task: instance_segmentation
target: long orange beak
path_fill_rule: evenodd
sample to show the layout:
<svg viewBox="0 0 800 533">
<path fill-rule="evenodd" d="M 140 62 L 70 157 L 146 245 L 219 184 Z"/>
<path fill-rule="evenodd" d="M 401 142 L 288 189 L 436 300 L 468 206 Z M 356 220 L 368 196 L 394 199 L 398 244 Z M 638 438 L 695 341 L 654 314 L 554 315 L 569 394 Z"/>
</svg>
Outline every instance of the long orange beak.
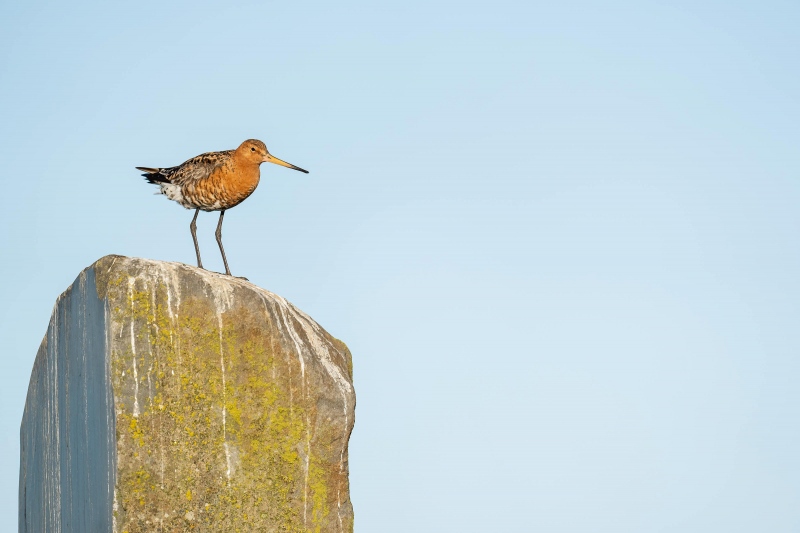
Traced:
<svg viewBox="0 0 800 533">
<path fill-rule="evenodd" d="M 272 163 L 289 168 L 306 173 L 308 173 L 308 171 L 277 158 L 268 153 L 264 158 L 262 162 L 267 162 Z"/>
</svg>

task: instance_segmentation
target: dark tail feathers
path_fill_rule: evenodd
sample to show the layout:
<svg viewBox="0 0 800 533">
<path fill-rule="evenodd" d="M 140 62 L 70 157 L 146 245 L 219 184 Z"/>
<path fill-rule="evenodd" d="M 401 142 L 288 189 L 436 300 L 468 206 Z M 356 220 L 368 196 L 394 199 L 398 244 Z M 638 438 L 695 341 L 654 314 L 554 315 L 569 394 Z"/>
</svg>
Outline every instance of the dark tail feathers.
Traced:
<svg viewBox="0 0 800 533">
<path fill-rule="evenodd" d="M 156 168 L 142 167 L 135 167 L 135 168 L 146 173 L 142 174 L 142 175 L 150 184 L 169 183 L 168 178 L 161 173 L 161 169 Z"/>
</svg>

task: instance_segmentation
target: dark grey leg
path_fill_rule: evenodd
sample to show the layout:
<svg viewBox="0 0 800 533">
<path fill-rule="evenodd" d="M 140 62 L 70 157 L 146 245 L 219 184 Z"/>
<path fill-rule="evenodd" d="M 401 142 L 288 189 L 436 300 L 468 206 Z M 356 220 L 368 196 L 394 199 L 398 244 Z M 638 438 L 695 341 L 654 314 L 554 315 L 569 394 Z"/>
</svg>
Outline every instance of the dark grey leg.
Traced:
<svg viewBox="0 0 800 533">
<path fill-rule="evenodd" d="M 200 255 L 199 247 L 196 235 L 196 220 L 200 211 L 199 207 L 196 211 L 191 223 L 190 228 L 196 252 L 198 265 L 199 268 L 203 268 Z"/>
<path fill-rule="evenodd" d="M 218 225 L 215 233 L 216 237 L 222 256 L 226 272 L 227 275 L 231 275 L 226 258 L 221 238 L 221 229 L 223 221 L 225 210 L 223 209 L 220 214 Z"/>
</svg>

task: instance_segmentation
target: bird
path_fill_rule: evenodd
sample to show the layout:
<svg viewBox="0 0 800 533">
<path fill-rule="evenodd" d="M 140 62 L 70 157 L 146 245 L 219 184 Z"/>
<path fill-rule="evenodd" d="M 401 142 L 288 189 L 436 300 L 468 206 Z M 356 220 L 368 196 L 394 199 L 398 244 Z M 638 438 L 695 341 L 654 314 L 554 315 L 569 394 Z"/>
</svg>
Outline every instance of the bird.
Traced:
<svg viewBox="0 0 800 533">
<path fill-rule="evenodd" d="M 232 276 L 228 264 L 222 242 L 221 231 L 225 211 L 238 205 L 254 192 L 260 181 L 260 164 L 266 162 L 272 163 L 305 173 L 308 171 L 277 158 L 270 154 L 264 142 L 256 139 L 247 139 L 237 149 L 204 153 L 192 158 L 177 166 L 164 168 L 146 167 L 136 167 L 148 183 L 158 185 L 161 189 L 155 194 L 162 194 L 186 208 L 196 210 L 190 226 L 199 268 L 203 269 L 196 233 L 196 221 L 200 210 L 208 212 L 219 211 L 220 215 L 215 235 L 222 255 L 226 275 Z"/>
</svg>

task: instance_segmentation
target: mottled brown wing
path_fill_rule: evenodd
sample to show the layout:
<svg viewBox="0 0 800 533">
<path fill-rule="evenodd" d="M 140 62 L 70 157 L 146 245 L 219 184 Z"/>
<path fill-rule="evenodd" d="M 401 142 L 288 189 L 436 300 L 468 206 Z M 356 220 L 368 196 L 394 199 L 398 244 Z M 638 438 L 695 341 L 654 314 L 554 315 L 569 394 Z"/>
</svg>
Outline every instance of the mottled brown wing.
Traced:
<svg viewBox="0 0 800 533">
<path fill-rule="evenodd" d="M 224 165 L 232 156 L 233 150 L 205 153 L 192 158 L 181 164 L 175 167 L 160 169 L 158 174 L 164 177 L 167 181 L 182 187 L 201 181 L 211 175 L 214 170 Z"/>
</svg>

